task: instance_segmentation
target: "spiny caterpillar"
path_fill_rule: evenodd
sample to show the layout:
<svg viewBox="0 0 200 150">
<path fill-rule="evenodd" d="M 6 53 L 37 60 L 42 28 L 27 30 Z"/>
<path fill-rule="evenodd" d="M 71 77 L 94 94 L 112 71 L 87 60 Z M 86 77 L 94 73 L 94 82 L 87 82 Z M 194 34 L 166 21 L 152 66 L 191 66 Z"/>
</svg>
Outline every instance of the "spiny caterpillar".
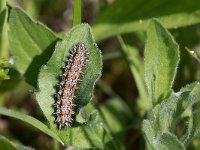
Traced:
<svg viewBox="0 0 200 150">
<path fill-rule="evenodd" d="M 59 128 L 69 126 L 71 126 L 72 120 L 73 122 L 72 115 L 73 113 L 74 115 L 73 107 L 75 106 L 74 101 L 76 97 L 76 92 L 78 89 L 78 84 L 81 80 L 80 79 L 83 74 L 83 71 L 85 67 L 88 60 L 88 57 L 89 53 L 84 43 L 80 43 L 82 44 L 77 44 L 70 52 L 69 58 L 66 62 L 62 76 L 62 80 L 59 84 L 59 89 L 58 94 L 57 92 L 58 98 L 56 104 L 56 110 L 55 115 L 56 113 L 57 117 L 56 121 L 59 127 Z"/>
</svg>

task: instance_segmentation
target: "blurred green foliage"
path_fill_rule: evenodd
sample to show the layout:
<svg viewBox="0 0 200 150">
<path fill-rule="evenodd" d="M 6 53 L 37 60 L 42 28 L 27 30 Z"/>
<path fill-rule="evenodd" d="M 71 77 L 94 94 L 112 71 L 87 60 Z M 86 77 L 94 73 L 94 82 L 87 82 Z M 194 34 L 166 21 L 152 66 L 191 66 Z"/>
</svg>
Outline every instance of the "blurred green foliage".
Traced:
<svg viewBox="0 0 200 150">
<path fill-rule="evenodd" d="M 26 146 L 30 146 L 37 149 L 52 149 L 56 150 L 74 147 L 74 148 L 119 149 L 162 149 L 166 150 L 181 149 L 187 149 L 196 150 L 200 149 L 199 134 L 199 112 L 200 88 L 199 84 L 200 76 L 200 49 L 199 44 L 200 34 L 200 0 L 194 0 L 106 0 L 102 1 L 72 0 L 0 0 L 0 115 L 0 149 L 33 149 Z M 55 118 L 52 114 L 54 100 L 53 95 L 56 91 L 55 86 L 58 82 L 57 76 L 59 76 L 64 59 L 67 55 L 66 48 L 70 49 L 78 42 L 85 42 L 91 54 L 87 68 L 80 84 L 80 89 L 77 94 L 82 102 L 77 111 L 76 122 L 69 128 L 58 130 L 54 122 Z M 102 50 L 103 60 L 103 72 L 101 72 L 102 64 L 100 54 L 95 42 L 97 40 L 98 48 Z M 94 90 L 94 84 L 101 73 L 102 76 Z M 91 24 L 91 28 L 86 24 L 78 25 L 81 21 Z"/>
</svg>

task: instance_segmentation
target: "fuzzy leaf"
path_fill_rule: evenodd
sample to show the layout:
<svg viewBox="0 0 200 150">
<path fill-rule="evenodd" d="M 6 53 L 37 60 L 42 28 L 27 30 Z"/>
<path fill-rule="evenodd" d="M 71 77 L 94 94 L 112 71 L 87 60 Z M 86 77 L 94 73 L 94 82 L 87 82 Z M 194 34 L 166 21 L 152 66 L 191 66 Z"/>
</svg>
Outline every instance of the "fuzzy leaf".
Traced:
<svg viewBox="0 0 200 150">
<path fill-rule="evenodd" d="M 170 95 L 172 85 L 176 72 L 177 67 L 179 60 L 179 55 L 178 46 L 171 35 L 170 34 L 157 20 L 153 19 L 150 24 L 147 31 L 147 41 L 145 49 L 145 81 L 147 86 L 148 96 L 148 97 L 150 104 L 156 105 L 158 103 L 162 100 Z"/>
<path fill-rule="evenodd" d="M 45 64 L 49 58 L 51 56 L 55 46 L 55 42 L 57 41 L 57 38 L 55 34 L 42 24 L 34 21 L 25 14 L 25 12 L 18 8 L 14 7 L 11 10 L 9 21 L 10 28 L 9 33 L 9 37 L 10 47 L 11 51 L 14 56 L 15 65 L 16 65 L 20 73 L 25 75 L 26 79 L 26 81 L 30 84 L 35 87 L 37 87 L 37 79 L 39 70 L 43 64 Z"/>
<path fill-rule="evenodd" d="M 144 134 L 144 135 L 148 149 L 151 149 L 149 150 L 153 149 L 153 145 L 155 145 L 153 143 L 155 139 L 156 141 L 155 137 L 155 133 L 154 130 L 155 130 L 152 125 L 150 121 L 148 120 L 144 120 L 142 126 L 142 130 Z"/>
<path fill-rule="evenodd" d="M 179 141 L 177 137 L 169 132 L 165 132 L 167 133 L 163 133 L 160 138 L 159 137 L 158 143 L 155 144 L 155 149 L 158 150 L 183 150 L 185 149 L 183 144 Z"/>
<path fill-rule="evenodd" d="M 164 133 L 159 137 L 156 138 L 155 135 L 156 133 L 154 132 L 156 128 L 153 128 L 149 120 L 144 120 L 143 123 L 143 131 L 145 136 L 146 142 L 148 149 L 157 150 L 175 150 L 177 149 L 184 150 L 184 146 L 183 145 L 177 138 L 177 137 L 169 132 Z"/>
<path fill-rule="evenodd" d="M 48 63 L 41 68 L 39 76 L 39 91 L 36 95 L 37 100 L 41 108 L 49 123 L 51 129 L 62 139 L 65 144 L 70 145 L 81 148 L 103 147 L 103 140 L 104 132 L 102 124 L 97 122 L 92 122 L 82 123 L 74 122 L 71 127 L 59 129 L 55 122 L 56 116 L 52 115 L 55 111 L 53 105 L 57 100 L 54 96 L 58 90 L 54 87 L 62 80 L 57 78 L 61 75 L 62 71 L 62 67 L 65 61 L 69 55 L 69 51 L 73 48 L 73 46 L 79 43 L 85 43 L 86 46 L 89 52 L 89 56 L 88 61 L 84 70 L 84 75 L 81 79 L 82 81 L 78 84 L 79 89 L 76 93 L 78 99 L 75 99 L 79 109 L 88 104 L 93 96 L 93 92 L 94 84 L 101 74 L 102 65 L 102 61 L 101 54 L 94 41 L 89 25 L 85 24 L 82 24 L 75 27 L 69 32 L 67 33 L 62 42 L 58 42 L 58 43 L 54 52 Z"/>
<path fill-rule="evenodd" d="M 178 118 L 179 120 L 181 116 L 186 109 L 190 107 L 194 104 L 200 101 L 199 96 L 195 94 L 199 93 L 197 92 L 200 88 L 198 82 L 195 82 L 183 88 L 178 92 L 176 93 L 172 93 L 172 94 L 169 98 L 165 100 L 160 104 L 155 106 L 152 111 L 150 117 L 151 115 L 151 119 L 154 123 L 154 124 L 156 131 L 155 131 L 157 135 L 160 135 L 165 132 L 172 132 L 176 126 Z"/>
<path fill-rule="evenodd" d="M 200 132 L 200 111 L 198 105 L 195 107 L 197 107 L 196 110 L 193 111 L 189 119 L 188 130 L 184 140 L 184 144 L 187 145 L 190 141 L 193 138 L 197 136 L 199 136 Z M 188 102 L 189 104 L 188 105 L 192 106 L 194 104 L 198 102 L 200 102 L 200 85 L 197 81 L 196 85 L 193 90 L 190 94 L 190 100 Z"/>
<path fill-rule="evenodd" d="M 188 135 L 184 142 L 187 143 L 188 143 L 189 140 L 194 137 L 198 136 L 200 133 L 200 110 L 196 110 L 196 112 L 195 110 L 189 120 Z"/>
<path fill-rule="evenodd" d="M 178 121 L 185 110 L 186 110 L 195 104 L 200 101 L 200 95 L 199 93 L 200 89 L 200 85 L 197 81 L 193 83 L 188 85 L 183 88 L 178 92 L 176 93 L 172 93 L 172 95 L 167 99 L 166 99 L 161 103 L 156 105 L 149 114 L 149 120 L 144 121 L 143 124 L 143 131 L 145 135 L 147 146 L 148 148 L 152 146 L 153 144 L 154 149 L 169 149 L 174 147 L 175 146 L 182 146 L 182 143 L 181 143 L 175 139 L 177 139 L 173 134 L 170 138 L 171 135 L 167 135 L 169 134 L 167 133 L 174 132 Z M 185 139 L 184 144 L 190 140 L 194 132 L 193 128 L 193 123 L 195 124 L 194 128 L 196 128 L 196 134 L 199 131 L 198 120 L 194 120 L 194 122 L 192 118 L 190 118 L 190 122 L 188 132 L 188 134 Z M 164 138 L 168 138 L 169 142 L 173 143 L 174 139 L 176 144 L 174 146 L 173 144 L 169 145 L 165 143 L 165 139 L 161 139 L 163 138 L 164 135 Z M 196 115 L 196 118 L 198 118 L 198 115 Z"/>
</svg>

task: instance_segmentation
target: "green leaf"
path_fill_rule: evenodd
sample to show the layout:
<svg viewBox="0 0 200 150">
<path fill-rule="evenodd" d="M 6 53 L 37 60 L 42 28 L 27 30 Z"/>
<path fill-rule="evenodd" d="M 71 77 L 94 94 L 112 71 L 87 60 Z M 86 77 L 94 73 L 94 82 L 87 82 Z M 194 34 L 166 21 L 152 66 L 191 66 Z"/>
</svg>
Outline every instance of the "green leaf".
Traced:
<svg viewBox="0 0 200 150">
<path fill-rule="evenodd" d="M 147 87 L 149 103 L 153 105 L 153 106 L 160 102 L 163 99 L 170 95 L 172 85 L 176 72 L 177 67 L 179 60 L 179 55 L 178 46 L 171 35 L 170 34 L 159 22 L 154 19 L 153 19 L 150 24 L 147 31 L 147 42 L 145 48 L 145 80 Z"/>
<path fill-rule="evenodd" d="M 195 82 L 193 83 L 192 83 L 188 85 L 187 85 L 179 91 L 176 95 L 181 95 L 178 97 L 180 97 L 182 102 L 186 102 L 184 103 L 180 104 L 182 105 L 179 104 L 179 108 L 177 110 L 179 114 L 186 110 L 186 108 L 190 107 L 199 102 L 200 100 L 200 86 L 199 82 Z"/>
<path fill-rule="evenodd" d="M 99 107 L 101 114 L 101 118 L 102 118 L 104 122 L 108 132 L 110 132 L 110 134 L 112 137 L 112 143 L 114 147 L 111 148 L 113 149 L 124 149 L 123 140 L 125 137 L 125 131 L 129 128 L 131 127 L 132 129 L 133 121 L 133 114 L 127 104 L 125 103 L 120 99 L 116 97 L 114 97 L 108 100 Z M 134 122 L 134 126 L 135 125 L 138 120 Z M 130 123 L 131 121 L 131 125 Z"/>
<path fill-rule="evenodd" d="M 196 110 L 193 111 L 189 119 L 188 130 L 184 139 L 184 144 L 187 145 L 191 140 L 191 139 L 196 137 L 200 135 L 200 111 L 198 106 L 195 107 L 197 107 Z M 195 103 L 200 102 L 200 86 L 199 82 L 198 82 L 191 93 L 190 94 L 190 98 L 189 102 L 190 106 L 194 105 Z"/>
<path fill-rule="evenodd" d="M 194 24 L 200 22 L 199 18 L 200 14 L 200 7 L 199 9 L 200 1 L 198 0 L 185 0 L 180 2 L 179 0 L 148 0 L 150 1 L 143 0 L 116 0 L 110 5 L 101 14 L 97 19 L 96 23 L 93 27 L 94 34 L 97 41 L 102 40 L 109 37 L 125 33 L 128 33 L 141 30 L 146 30 L 148 24 L 150 19 L 155 17 L 160 19 L 162 24 L 167 28 L 175 28 L 188 25 Z"/>
<path fill-rule="evenodd" d="M 12 88 L 16 88 L 22 80 L 22 78 L 20 74 L 17 70 L 13 68 L 9 68 L 9 71 L 5 79 L 7 80 L 5 80 L 4 79 L 0 86 L 0 91 L 1 93 L 14 89 Z M 5 71 L 8 70 L 7 68 Z M 30 85 L 29 88 L 30 90 Z M 5 73 L 7 73 L 6 71 Z M 8 80 L 6 79 L 8 79 L 10 80 Z"/>
<path fill-rule="evenodd" d="M 162 141 L 163 136 L 167 133 L 166 137 L 171 139 L 169 142 L 176 141 L 174 137 L 167 136 L 169 132 L 173 133 L 176 131 L 177 123 L 181 118 L 182 114 L 189 108 L 190 108 L 195 104 L 199 102 L 200 102 L 200 85 L 197 81 L 193 83 L 188 85 L 183 88 L 178 92 L 176 93 L 172 93 L 170 97 L 162 101 L 162 103 L 156 105 L 149 114 L 149 120 L 147 120 L 143 121 L 143 130 L 145 137 L 147 145 L 147 147 L 151 147 L 155 145 L 155 149 L 170 149 L 170 146 L 175 146 L 172 144 L 170 145 L 163 143 L 165 140 Z M 189 141 L 191 137 L 193 134 L 190 129 L 193 129 L 193 120 L 191 117 L 190 125 L 188 129 L 188 133 L 185 139 Z M 195 120 L 195 127 L 198 128 L 198 122 L 199 121 Z M 183 145 L 178 141 L 179 144 L 177 145 L 177 142 L 175 142 L 177 147 L 178 146 Z"/>
<path fill-rule="evenodd" d="M 176 136 L 169 132 L 165 132 L 167 133 L 163 133 L 159 139 L 157 144 L 155 144 L 155 146 L 156 150 L 183 150 L 185 149 L 183 144 L 180 142 Z"/>
<path fill-rule="evenodd" d="M 200 132 L 200 110 L 196 110 L 193 114 L 194 115 L 190 118 L 193 118 L 193 127 L 194 137 L 199 136 Z"/>
<path fill-rule="evenodd" d="M 71 31 L 67 33 L 62 42 L 58 42 L 58 43 L 54 52 L 48 63 L 41 68 L 39 76 L 39 87 L 40 91 L 36 95 L 37 100 L 44 114 L 49 122 L 51 129 L 68 145 L 72 145 L 76 147 L 84 148 L 97 147 L 103 147 L 103 140 L 104 132 L 102 124 L 97 122 L 96 123 L 92 122 L 88 122 L 83 124 L 82 123 L 74 122 L 71 127 L 66 128 L 62 129 L 58 129 L 58 127 L 55 121 L 56 117 L 52 114 L 55 112 L 53 105 L 56 101 L 56 98 L 52 95 L 54 95 L 58 92 L 55 87 L 59 82 L 58 77 L 62 72 L 62 67 L 69 54 L 69 52 L 73 47 L 75 45 L 79 43 L 84 43 L 89 51 L 89 55 L 88 62 L 84 71 L 84 76 L 80 79 L 82 80 L 78 86 L 79 90 L 75 93 L 77 94 L 79 103 L 77 107 L 80 109 L 81 108 L 89 103 L 93 95 L 94 84 L 101 74 L 102 65 L 102 61 L 101 54 L 94 41 L 89 25 L 85 24 L 81 24 L 71 29 Z"/>
<path fill-rule="evenodd" d="M 132 75 L 135 80 L 135 82 L 137 86 L 139 92 L 140 98 L 138 105 L 143 113 L 147 110 L 147 104 L 146 102 L 147 98 L 147 94 L 144 79 L 144 67 L 143 62 L 138 50 L 130 45 L 124 42 L 121 36 L 118 36 L 118 39 L 121 45 L 123 52 L 125 53 L 126 59 L 130 68 Z"/>
<path fill-rule="evenodd" d="M 7 23 L 8 11 L 6 5 L 6 0 L 1 0 L 0 3 L 0 85 L 2 81 L 6 79 L 9 79 L 9 76 L 7 75 L 9 70 L 7 68 L 9 63 L 8 62 L 8 56 L 9 58 L 8 49 L 8 30 Z"/>
<path fill-rule="evenodd" d="M 128 126 L 128 124 L 132 118 L 131 113 L 132 113 L 128 106 L 122 101 L 120 99 L 116 98 L 111 98 L 113 99 L 109 99 L 107 102 L 100 106 L 100 109 L 103 116 L 105 122 L 109 129 L 109 131 L 116 133 L 121 131 L 124 130 L 126 129 L 124 128 Z M 115 126 L 112 125 L 115 124 Z"/>
<path fill-rule="evenodd" d="M 22 113 L 14 111 L 15 110 L 12 110 L 1 107 L 0 110 L 0 114 L 3 115 L 15 118 L 16 119 L 18 119 L 27 123 L 35 127 L 48 135 L 53 138 L 57 140 L 63 144 L 59 137 L 44 124 L 38 120 L 32 117 Z"/>
<path fill-rule="evenodd" d="M 0 68 L 0 85 L 2 81 L 5 80 L 9 79 L 10 77 L 7 75 L 9 70 L 8 69 L 4 69 Z"/>
<path fill-rule="evenodd" d="M 13 142 L 3 136 L 0 135 L 0 149 L 5 150 L 34 150 L 30 147 L 26 147 Z"/>
<path fill-rule="evenodd" d="M 39 70 L 43 64 L 45 64 L 54 51 L 55 43 L 57 40 L 57 38 L 55 34 L 42 24 L 38 22 L 36 22 L 29 18 L 21 9 L 13 7 L 11 10 L 9 21 L 10 28 L 9 33 L 9 37 L 10 47 L 11 51 L 14 56 L 15 65 L 16 65 L 20 73 L 24 75 L 28 83 L 35 87 L 37 87 L 37 79 Z"/>
<path fill-rule="evenodd" d="M 8 62 L 9 64 L 8 59 L 4 58 L 1 58 L 0 56 L 0 85 L 4 79 L 5 80 L 6 80 L 10 78 L 7 74 L 8 74 L 9 70 L 8 68 L 7 70 L 8 66 Z"/>
<path fill-rule="evenodd" d="M 152 142 L 156 140 L 155 135 L 155 131 L 154 133 L 155 130 L 152 125 L 152 123 L 148 120 L 144 120 L 142 126 L 142 132 L 143 130 L 145 140 L 147 145 L 146 145 L 148 149 L 148 150 L 152 150 L 151 149 L 153 150 L 153 147 L 154 143 Z"/>
<path fill-rule="evenodd" d="M 190 48 L 186 48 L 187 51 L 200 63 L 200 49 L 194 50 L 195 51 L 188 49 Z"/>
<path fill-rule="evenodd" d="M 74 0 L 74 7 L 73 22 L 73 26 L 75 26 L 81 23 L 81 5 L 82 7 L 81 2 L 83 0 Z"/>
<path fill-rule="evenodd" d="M 199 136 L 200 132 L 200 110 L 197 110 L 193 112 L 189 120 L 189 122 L 187 136 L 184 140 L 184 144 L 187 145 L 191 140 L 191 139 L 196 137 Z"/>
<path fill-rule="evenodd" d="M 3 8 L 0 8 L 0 21 L 1 19 L 0 24 L 0 58 L 4 58 L 8 59 L 9 54 L 8 53 L 8 30 L 7 23 L 8 11 L 6 7 L 7 6 L 0 6 L 1 7 Z M 1 1 L 3 2 L 0 2 L 1 3 L 6 3 L 6 1 L 4 0 Z"/>
<path fill-rule="evenodd" d="M 148 150 L 177 150 L 184 150 L 184 148 L 183 144 L 179 141 L 177 137 L 169 132 L 167 132 L 163 133 L 160 137 L 156 138 L 155 135 L 156 133 L 154 132 L 156 128 L 153 128 L 149 120 L 144 120 L 143 123 L 143 130 L 147 146 Z"/>
<path fill-rule="evenodd" d="M 180 91 L 176 93 L 172 93 L 172 94 L 169 98 L 164 100 L 161 104 L 156 105 L 153 109 L 151 114 L 151 118 L 150 118 L 154 124 L 156 135 L 162 135 L 162 133 L 167 132 L 174 132 L 175 128 L 176 128 L 177 122 L 180 118 L 183 113 L 190 107 L 196 103 L 200 101 L 200 95 L 198 91 L 200 90 L 200 84 L 199 86 L 198 82 L 195 82 L 189 85 L 188 85 L 180 90 Z"/>
</svg>

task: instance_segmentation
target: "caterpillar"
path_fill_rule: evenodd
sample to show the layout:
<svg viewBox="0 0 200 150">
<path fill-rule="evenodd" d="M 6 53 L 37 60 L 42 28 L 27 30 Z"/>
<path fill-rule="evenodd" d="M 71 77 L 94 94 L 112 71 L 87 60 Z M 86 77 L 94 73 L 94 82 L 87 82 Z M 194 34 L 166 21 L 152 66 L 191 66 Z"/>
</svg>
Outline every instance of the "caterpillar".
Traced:
<svg viewBox="0 0 200 150">
<path fill-rule="evenodd" d="M 73 111 L 73 109 L 76 105 L 75 106 L 74 102 L 77 96 L 75 92 L 79 89 L 78 86 L 81 81 L 80 79 L 83 75 L 83 71 L 85 67 L 88 60 L 89 53 L 84 43 L 82 43 L 74 46 L 74 47 L 70 52 L 68 60 L 65 63 L 63 73 L 61 76 L 62 80 L 59 84 L 59 90 L 57 94 L 57 100 L 55 104 L 56 108 L 56 112 L 54 113 L 57 117 L 55 121 L 56 121 L 59 127 L 60 128 L 68 126 L 72 126 L 71 125 L 73 121 L 72 115 L 76 112 Z"/>
</svg>

